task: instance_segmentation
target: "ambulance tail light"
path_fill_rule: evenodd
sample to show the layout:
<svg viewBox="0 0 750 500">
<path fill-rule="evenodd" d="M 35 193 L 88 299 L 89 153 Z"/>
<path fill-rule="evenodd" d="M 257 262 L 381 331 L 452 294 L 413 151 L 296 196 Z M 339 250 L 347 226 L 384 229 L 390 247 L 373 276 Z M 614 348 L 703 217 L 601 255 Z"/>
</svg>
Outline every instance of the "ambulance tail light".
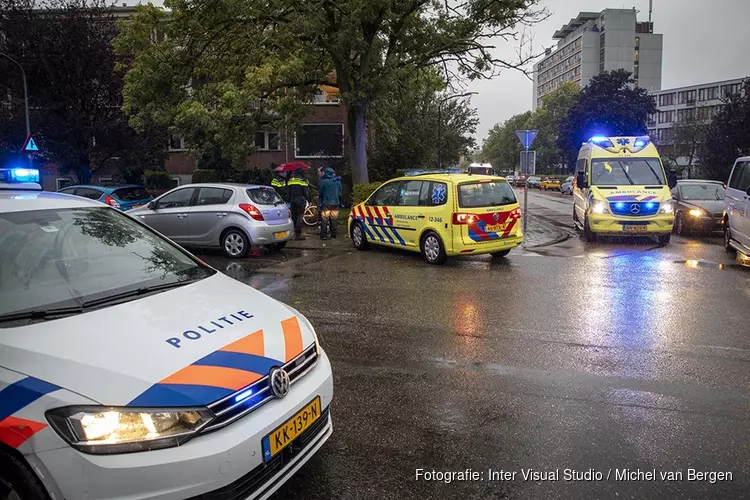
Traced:
<svg viewBox="0 0 750 500">
<path fill-rule="evenodd" d="M 521 218 L 521 212 L 520 208 L 516 208 L 510 212 L 509 216 L 509 220 L 520 220 Z"/>
<path fill-rule="evenodd" d="M 104 202 L 106 204 L 114 208 L 119 209 L 121 208 L 121 204 L 115 199 L 109 195 L 105 195 Z"/>
<path fill-rule="evenodd" d="M 264 217 L 258 208 L 251 204 L 245 203 L 240 203 L 239 208 L 249 215 L 252 219 L 259 221 L 264 221 Z"/>
<path fill-rule="evenodd" d="M 474 214 L 464 213 L 453 213 L 453 224 L 457 225 L 474 224 L 480 221 L 478 216 Z"/>
</svg>

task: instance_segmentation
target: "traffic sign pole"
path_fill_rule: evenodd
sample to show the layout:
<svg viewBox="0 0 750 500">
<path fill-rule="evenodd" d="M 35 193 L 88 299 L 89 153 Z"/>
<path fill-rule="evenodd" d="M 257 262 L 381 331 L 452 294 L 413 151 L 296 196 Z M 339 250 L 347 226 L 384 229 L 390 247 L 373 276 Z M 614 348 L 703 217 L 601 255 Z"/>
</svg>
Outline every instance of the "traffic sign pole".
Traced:
<svg viewBox="0 0 750 500">
<path fill-rule="evenodd" d="M 523 229 L 524 237 L 526 236 L 527 228 L 528 202 L 529 178 L 531 168 L 530 167 L 530 161 L 529 148 L 538 134 L 538 130 L 515 130 L 516 134 L 525 149 L 525 155 L 521 156 L 525 159 L 521 163 L 521 169 L 524 174 L 526 174 L 524 196 L 523 219 Z"/>
</svg>

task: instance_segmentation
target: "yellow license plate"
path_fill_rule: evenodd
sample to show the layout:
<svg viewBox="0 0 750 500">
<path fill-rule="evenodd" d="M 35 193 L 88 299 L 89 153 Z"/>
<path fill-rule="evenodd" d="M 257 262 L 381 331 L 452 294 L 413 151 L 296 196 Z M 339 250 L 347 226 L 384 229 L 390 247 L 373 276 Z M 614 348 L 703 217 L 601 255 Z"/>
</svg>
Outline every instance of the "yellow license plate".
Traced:
<svg viewBox="0 0 750 500">
<path fill-rule="evenodd" d="M 274 237 L 277 239 L 281 239 L 287 237 L 288 232 L 286 231 L 282 231 L 284 232 L 278 232 L 274 233 Z"/>
<path fill-rule="evenodd" d="M 485 229 L 485 232 L 502 232 L 506 230 L 507 228 L 507 223 L 502 224 L 488 225 L 487 225 Z"/>
<path fill-rule="evenodd" d="M 263 439 L 262 444 L 264 461 L 268 461 L 281 451 L 315 422 L 321 417 L 321 404 L 319 396 Z"/>
<path fill-rule="evenodd" d="M 623 225 L 623 231 L 626 232 L 647 232 L 648 227 L 645 225 Z"/>
</svg>

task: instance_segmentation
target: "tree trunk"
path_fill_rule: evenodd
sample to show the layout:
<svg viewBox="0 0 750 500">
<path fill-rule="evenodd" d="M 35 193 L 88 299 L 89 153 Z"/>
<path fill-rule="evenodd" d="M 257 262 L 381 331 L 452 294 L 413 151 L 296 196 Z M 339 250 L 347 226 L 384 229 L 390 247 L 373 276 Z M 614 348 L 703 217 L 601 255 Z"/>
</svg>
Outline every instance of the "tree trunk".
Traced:
<svg viewBox="0 0 750 500">
<path fill-rule="evenodd" d="M 367 107 L 366 103 L 359 102 L 350 104 L 351 107 L 348 113 L 350 144 L 352 147 L 352 156 L 353 160 L 352 169 L 352 178 L 354 184 L 361 184 L 369 182 L 367 163 L 367 133 L 366 129 Z"/>
</svg>

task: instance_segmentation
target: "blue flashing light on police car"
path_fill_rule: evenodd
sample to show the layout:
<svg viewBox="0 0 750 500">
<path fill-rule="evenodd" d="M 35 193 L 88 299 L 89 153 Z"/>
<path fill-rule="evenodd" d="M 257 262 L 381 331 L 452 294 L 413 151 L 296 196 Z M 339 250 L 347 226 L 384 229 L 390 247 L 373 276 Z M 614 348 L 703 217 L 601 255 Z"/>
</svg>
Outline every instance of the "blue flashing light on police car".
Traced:
<svg viewBox="0 0 750 500">
<path fill-rule="evenodd" d="M 15 168 L 10 170 L 11 181 L 20 182 L 24 183 L 27 182 L 39 182 L 40 179 L 39 170 L 37 169 L 19 168 Z"/>
</svg>

